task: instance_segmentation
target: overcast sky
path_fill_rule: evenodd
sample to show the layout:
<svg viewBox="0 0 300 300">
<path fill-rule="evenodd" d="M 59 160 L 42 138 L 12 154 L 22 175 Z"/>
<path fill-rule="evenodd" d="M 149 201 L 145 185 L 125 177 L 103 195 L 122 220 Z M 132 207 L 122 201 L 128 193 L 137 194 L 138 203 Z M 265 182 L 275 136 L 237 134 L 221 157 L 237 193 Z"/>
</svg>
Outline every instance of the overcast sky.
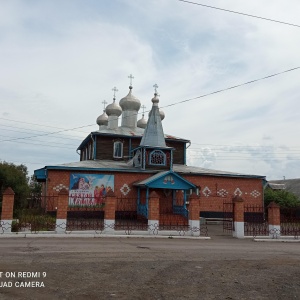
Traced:
<svg viewBox="0 0 300 300">
<path fill-rule="evenodd" d="M 129 74 L 134 74 L 133 94 L 150 110 L 154 83 L 159 85 L 160 104 L 166 115 L 163 124 L 165 133 L 188 139 L 192 142 L 188 152 L 188 164 L 219 170 L 267 176 L 268 180 L 300 177 L 300 142 L 299 138 L 300 108 L 300 69 L 230 90 L 170 106 L 169 105 L 224 89 L 300 66 L 300 28 L 172 0 L 0 0 L 0 160 L 27 165 L 30 173 L 47 165 L 59 164 L 80 160 L 76 150 L 82 139 L 97 128 L 96 119 L 103 111 L 102 101 L 112 102 L 114 85 L 118 88 L 117 101 L 128 94 Z M 241 1 L 237 0 L 194 0 L 194 2 L 299 25 L 300 0 L 271 0 Z"/>
</svg>

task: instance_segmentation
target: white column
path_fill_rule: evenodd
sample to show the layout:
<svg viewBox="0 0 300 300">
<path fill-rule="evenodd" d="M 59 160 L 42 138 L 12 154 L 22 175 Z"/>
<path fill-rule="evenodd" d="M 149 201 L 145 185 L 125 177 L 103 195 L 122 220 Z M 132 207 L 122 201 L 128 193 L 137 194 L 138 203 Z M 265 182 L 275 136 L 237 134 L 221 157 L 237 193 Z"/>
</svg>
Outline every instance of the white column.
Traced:
<svg viewBox="0 0 300 300">
<path fill-rule="evenodd" d="M 159 220 L 148 220 L 148 233 L 150 234 L 157 235 L 159 231 Z"/>
<path fill-rule="evenodd" d="M 244 238 L 244 222 L 234 222 L 234 228 L 235 230 L 233 232 L 233 237 L 240 238 Z"/>
<path fill-rule="evenodd" d="M 67 219 L 56 219 L 56 233 L 65 233 L 67 225 Z"/>
<path fill-rule="evenodd" d="M 114 230 L 115 224 L 115 220 L 105 219 L 104 220 L 104 228 L 103 233 L 114 234 L 115 232 L 115 228 Z"/>
<path fill-rule="evenodd" d="M 273 225 L 269 224 L 269 236 L 273 238 L 276 238 L 280 237 L 280 229 L 281 231 L 280 225 Z"/>
<path fill-rule="evenodd" d="M 12 225 L 12 220 L 2 220 L 0 224 L 1 224 L 0 234 L 1 233 L 11 233 Z"/>
<path fill-rule="evenodd" d="M 200 228 L 201 224 L 200 226 L 200 220 L 189 220 L 189 224 L 190 232 L 191 236 L 199 236 L 201 235 Z"/>
</svg>

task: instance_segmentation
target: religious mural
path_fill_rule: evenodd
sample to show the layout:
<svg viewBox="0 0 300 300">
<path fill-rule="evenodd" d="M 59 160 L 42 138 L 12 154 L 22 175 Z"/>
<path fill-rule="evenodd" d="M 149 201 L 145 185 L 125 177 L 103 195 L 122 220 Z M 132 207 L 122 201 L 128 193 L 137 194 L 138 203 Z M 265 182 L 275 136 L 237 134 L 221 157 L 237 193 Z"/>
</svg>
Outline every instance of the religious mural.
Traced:
<svg viewBox="0 0 300 300">
<path fill-rule="evenodd" d="M 103 205 L 105 196 L 110 190 L 114 191 L 114 175 L 90 174 L 80 174 L 72 173 L 70 176 L 69 201 L 69 206 L 99 206 Z"/>
</svg>

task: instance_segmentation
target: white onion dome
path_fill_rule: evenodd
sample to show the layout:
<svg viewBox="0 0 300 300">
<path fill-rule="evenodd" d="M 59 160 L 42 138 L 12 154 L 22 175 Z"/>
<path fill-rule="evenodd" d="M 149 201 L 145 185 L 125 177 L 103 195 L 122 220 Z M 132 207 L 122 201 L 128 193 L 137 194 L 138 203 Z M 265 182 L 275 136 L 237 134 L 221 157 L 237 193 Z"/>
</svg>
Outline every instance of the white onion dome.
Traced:
<svg viewBox="0 0 300 300">
<path fill-rule="evenodd" d="M 144 114 L 143 114 L 141 119 L 137 121 L 137 127 L 142 128 L 146 128 L 147 124 L 147 120 L 144 118 Z"/>
<path fill-rule="evenodd" d="M 161 120 L 164 120 L 165 116 L 164 110 L 163 112 L 160 108 L 159 111 L 159 112 Z"/>
<path fill-rule="evenodd" d="M 109 104 L 106 108 L 106 114 L 109 116 L 117 116 L 119 117 L 122 113 L 122 108 L 116 103 L 115 102 L 115 97 L 113 103 Z"/>
<path fill-rule="evenodd" d="M 139 99 L 135 97 L 132 93 L 132 86 L 129 86 L 129 90 L 130 88 L 128 95 L 121 99 L 119 103 L 121 107 L 124 111 L 127 110 L 135 111 L 139 111 L 140 107 L 141 107 L 141 103 Z"/>
<path fill-rule="evenodd" d="M 101 114 L 97 119 L 96 122 L 99 126 L 103 125 L 107 126 L 108 124 L 108 117 L 104 109 L 102 116 Z"/>
</svg>

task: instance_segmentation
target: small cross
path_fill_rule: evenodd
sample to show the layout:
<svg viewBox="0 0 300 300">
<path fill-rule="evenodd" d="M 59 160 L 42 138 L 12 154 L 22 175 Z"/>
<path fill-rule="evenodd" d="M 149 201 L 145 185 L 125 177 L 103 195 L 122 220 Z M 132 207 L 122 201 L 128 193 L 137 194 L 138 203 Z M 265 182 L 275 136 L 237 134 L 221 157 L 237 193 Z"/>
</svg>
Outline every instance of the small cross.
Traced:
<svg viewBox="0 0 300 300">
<path fill-rule="evenodd" d="M 134 78 L 132 74 L 131 73 L 128 77 L 130 80 L 130 86 L 132 86 L 132 81 Z"/>
<path fill-rule="evenodd" d="M 157 94 L 157 90 L 158 86 L 159 85 L 155 84 L 153 86 L 155 89 L 155 94 Z"/>
<path fill-rule="evenodd" d="M 141 106 L 141 107 L 143 111 L 143 116 L 145 111 L 146 106 L 144 105 Z"/>
<path fill-rule="evenodd" d="M 103 102 L 102 100 L 102 102 L 104 106 L 104 111 L 106 106 L 106 105 L 108 102 L 107 103 L 105 99 Z"/>
<path fill-rule="evenodd" d="M 111 90 L 114 91 L 114 99 L 116 96 L 116 92 L 118 92 L 118 89 L 115 87 Z"/>
</svg>

